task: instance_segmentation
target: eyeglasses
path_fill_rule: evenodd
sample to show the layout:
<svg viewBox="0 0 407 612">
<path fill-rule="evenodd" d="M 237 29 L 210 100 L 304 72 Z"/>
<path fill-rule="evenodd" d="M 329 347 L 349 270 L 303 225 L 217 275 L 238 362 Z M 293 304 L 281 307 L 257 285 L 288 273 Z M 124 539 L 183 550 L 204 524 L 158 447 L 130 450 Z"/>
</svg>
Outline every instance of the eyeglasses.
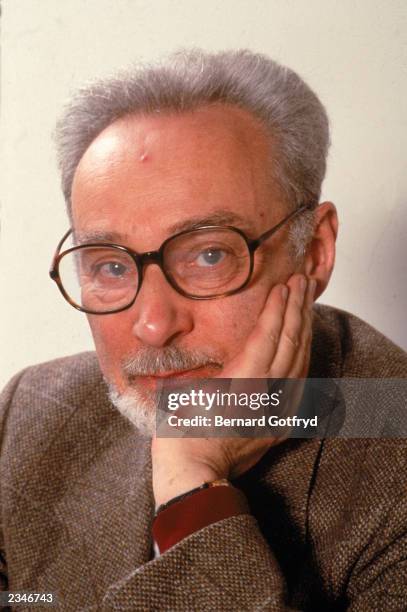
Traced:
<svg viewBox="0 0 407 612">
<path fill-rule="evenodd" d="M 144 267 L 151 264 L 159 266 L 169 284 L 180 294 L 188 298 L 199 300 L 215 299 L 231 295 L 245 288 L 251 279 L 254 265 L 254 254 L 258 247 L 290 220 L 310 207 L 304 206 L 292 212 L 276 225 L 256 239 L 249 239 L 240 229 L 230 226 L 206 226 L 181 232 L 166 239 L 158 250 L 138 253 L 125 246 L 109 243 L 89 243 L 73 247 L 61 252 L 62 245 L 71 233 L 72 228 L 64 235 L 57 247 L 49 274 L 69 304 L 80 311 L 92 314 L 111 314 L 130 308 L 134 303 L 142 284 Z"/>
</svg>

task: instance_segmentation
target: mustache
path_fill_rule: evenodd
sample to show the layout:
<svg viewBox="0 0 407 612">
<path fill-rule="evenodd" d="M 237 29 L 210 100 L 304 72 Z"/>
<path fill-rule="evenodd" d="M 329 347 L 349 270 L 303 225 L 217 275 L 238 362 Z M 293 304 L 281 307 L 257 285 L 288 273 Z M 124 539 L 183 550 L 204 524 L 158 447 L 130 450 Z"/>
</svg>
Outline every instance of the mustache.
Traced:
<svg viewBox="0 0 407 612">
<path fill-rule="evenodd" d="M 159 375 L 168 372 L 174 372 L 195 369 L 202 367 L 209 366 L 219 369 L 223 368 L 223 363 L 204 351 L 196 350 L 181 349 L 175 346 L 169 346 L 160 349 L 156 349 L 152 347 L 145 347 L 141 348 L 134 354 L 125 359 L 122 365 L 126 377 L 130 380 L 138 376 L 148 376 Z"/>
</svg>

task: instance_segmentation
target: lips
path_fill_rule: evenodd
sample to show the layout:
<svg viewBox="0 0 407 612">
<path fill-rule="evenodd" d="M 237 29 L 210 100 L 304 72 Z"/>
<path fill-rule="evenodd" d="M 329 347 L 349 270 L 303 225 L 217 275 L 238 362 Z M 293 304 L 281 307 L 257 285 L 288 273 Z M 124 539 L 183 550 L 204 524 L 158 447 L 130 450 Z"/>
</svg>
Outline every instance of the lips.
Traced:
<svg viewBox="0 0 407 612">
<path fill-rule="evenodd" d="M 222 368 L 217 364 L 209 364 L 188 370 L 163 372 L 158 374 L 150 375 L 133 375 L 129 377 L 130 384 L 142 385 L 148 388 L 154 389 L 159 385 L 165 382 L 171 383 L 180 379 L 193 378 L 209 378 L 215 375 Z"/>
<path fill-rule="evenodd" d="M 188 370 L 167 372 L 165 373 L 154 375 L 154 377 L 159 378 L 174 378 L 197 377 L 204 377 L 209 376 L 215 372 L 213 371 L 218 369 L 218 366 L 211 365 L 207 365 Z"/>
</svg>

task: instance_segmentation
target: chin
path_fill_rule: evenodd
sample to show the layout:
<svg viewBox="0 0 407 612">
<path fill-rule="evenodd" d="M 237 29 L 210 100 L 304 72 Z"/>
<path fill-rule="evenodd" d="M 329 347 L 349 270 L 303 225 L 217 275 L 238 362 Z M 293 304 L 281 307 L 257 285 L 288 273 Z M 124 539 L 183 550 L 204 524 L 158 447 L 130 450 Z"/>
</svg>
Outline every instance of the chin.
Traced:
<svg viewBox="0 0 407 612">
<path fill-rule="evenodd" d="M 156 431 L 156 417 L 157 395 L 152 391 L 139 391 L 133 388 L 128 389 L 121 393 L 113 386 L 109 384 L 109 396 L 110 400 L 123 416 L 129 420 L 140 432 L 144 436 L 149 437 L 153 437 Z"/>
</svg>

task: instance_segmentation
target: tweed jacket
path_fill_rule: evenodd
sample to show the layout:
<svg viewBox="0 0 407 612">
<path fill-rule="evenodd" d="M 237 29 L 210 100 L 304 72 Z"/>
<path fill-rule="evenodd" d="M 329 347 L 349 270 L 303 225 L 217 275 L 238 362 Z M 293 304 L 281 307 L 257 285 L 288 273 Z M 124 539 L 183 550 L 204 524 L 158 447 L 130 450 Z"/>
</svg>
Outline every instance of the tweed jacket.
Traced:
<svg viewBox="0 0 407 612">
<path fill-rule="evenodd" d="M 272 448 L 254 467 L 234 482 L 247 496 L 251 513 L 220 520 L 185 538 L 161 556 L 154 559 L 151 535 L 154 506 L 151 479 L 150 443 L 109 403 L 95 354 L 85 353 L 25 369 L 10 382 L 1 399 L 2 444 L 0 470 L 1 498 L 1 548 L 3 587 L 11 591 L 52 592 L 57 595 L 56 611 L 104 610 L 167 611 L 331 611 L 348 610 L 352 612 L 407 610 L 407 516 L 406 441 L 402 439 L 292 439 Z M 407 377 L 407 355 L 382 335 L 352 315 L 324 306 L 315 306 L 310 377 Z"/>
</svg>

